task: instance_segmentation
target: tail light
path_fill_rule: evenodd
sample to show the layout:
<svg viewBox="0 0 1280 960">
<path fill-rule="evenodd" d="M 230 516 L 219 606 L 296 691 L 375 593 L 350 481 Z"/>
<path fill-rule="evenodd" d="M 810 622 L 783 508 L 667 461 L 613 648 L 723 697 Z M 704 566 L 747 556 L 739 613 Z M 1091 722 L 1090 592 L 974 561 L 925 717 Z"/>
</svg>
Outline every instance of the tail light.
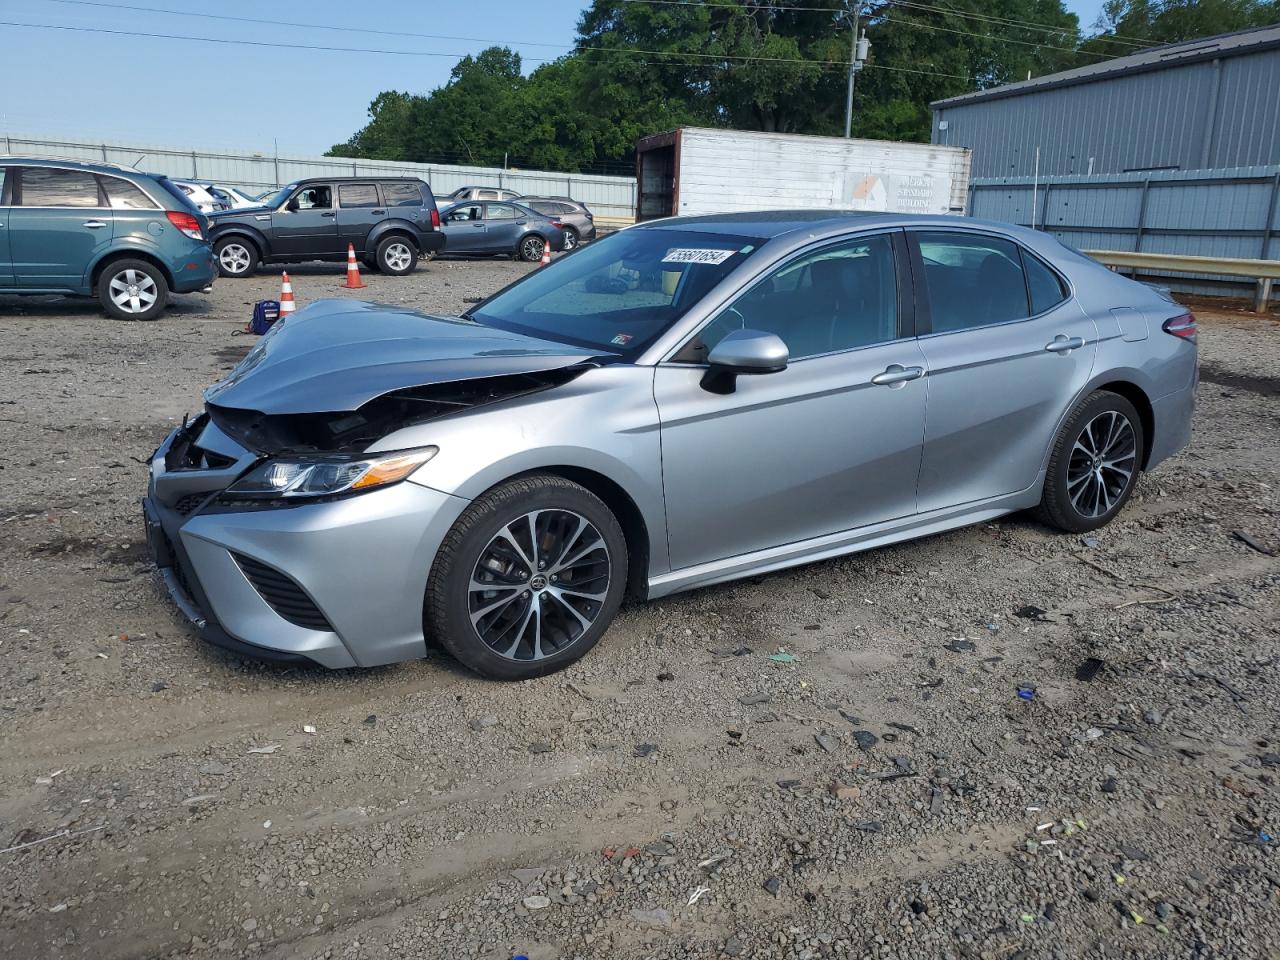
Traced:
<svg viewBox="0 0 1280 960">
<path fill-rule="evenodd" d="M 555 220 L 551 220 L 551 226 L 562 229 L 564 225 L 561 221 Z"/>
<path fill-rule="evenodd" d="M 1192 313 L 1189 312 L 1166 320 L 1162 327 L 1164 332 L 1191 342 L 1197 342 L 1198 328 L 1196 319 Z"/>
<path fill-rule="evenodd" d="M 191 213 L 179 211 L 166 211 L 167 218 L 179 231 L 194 240 L 204 240 L 199 220 Z"/>
<path fill-rule="evenodd" d="M 441 225 L 441 220 L 438 208 L 432 207 L 430 213 L 432 229 L 439 229 Z"/>
</svg>

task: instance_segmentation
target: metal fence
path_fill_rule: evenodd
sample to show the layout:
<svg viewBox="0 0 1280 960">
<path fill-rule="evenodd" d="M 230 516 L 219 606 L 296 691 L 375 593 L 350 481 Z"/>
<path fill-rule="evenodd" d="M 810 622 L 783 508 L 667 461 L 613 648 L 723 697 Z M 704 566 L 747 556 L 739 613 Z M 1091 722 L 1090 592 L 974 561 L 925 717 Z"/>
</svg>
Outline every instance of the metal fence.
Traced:
<svg viewBox="0 0 1280 960">
<path fill-rule="evenodd" d="M 635 208 L 635 178 L 452 165 L 409 163 L 362 159 L 351 159 L 157 146 L 72 138 L 53 139 L 0 133 L 4 153 L 22 156 L 93 160 L 119 164 L 166 175 L 235 186 L 255 194 L 307 177 L 340 176 L 416 176 L 428 181 L 437 195 L 445 195 L 462 186 L 497 186 L 529 194 L 566 195 L 585 203 L 601 218 L 631 219 Z"/>
<path fill-rule="evenodd" d="M 1099 176 L 1071 176 L 1047 178 L 983 178 L 971 182 L 969 208 L 972 216 L 1038 227 L 1076 248 L 1238 258 L 1280 260 L 1280 169 L 1280 165 L 1197 171 L 1150 171 Z M 1167 279 L 1169 287 L 1191 293 L 1248 295 L 1250 282 L 1203 275 L 1174 277 L 1166 274 L 1151 274 Z"/>
</svg>

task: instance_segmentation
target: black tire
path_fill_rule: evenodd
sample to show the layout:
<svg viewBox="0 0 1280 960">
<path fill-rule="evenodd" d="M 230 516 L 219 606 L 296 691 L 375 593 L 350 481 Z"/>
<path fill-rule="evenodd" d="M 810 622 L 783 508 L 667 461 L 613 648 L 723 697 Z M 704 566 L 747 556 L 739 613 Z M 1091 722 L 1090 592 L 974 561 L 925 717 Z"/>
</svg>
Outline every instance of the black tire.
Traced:
<svg viewBox="0 0 1280 960">
<path fill-rule="evenodd" d="M 570 226 L 563 226 L 564 239 L 564 251 L 567 253 L 577 248 L 580 243 L 580 238 L 576 229 Z"/>
<path fill-rule="evenodd" d="M 543 250 L 547 241 L 542 236 L 535 233 L 530 233 L 522 236 L 518 242 L 516 253 L 517 258 L 526 262 L 538 262 L 542 260 Z"/>
<path fill-rule="evenodd" d="M 252 241 L 240 236 L 230 236 L 219 239 L 215 244 L 214 250 L 219 276 L 226 278 L 241 278 L 253 276 L 261 260 L 261 253 Z"/>
<path fill-rule="evenodd" d="M 411 273 L 417 268 L 418 250 L 410 239 L 402 234 L 391 234 L 380 241 L 377 248 L 376 259 L 378 270 L 384 274 L 394 276 L 404 276 Z"/>
<path fill-rule="evenodd" d="M 1085 398 L 1070 414 L 1055 439 L 1049 461 L 1042 498 L 1036 512 L 1042 521 L 1067 532 L 1080 533 L 1100 528 L 1116 516 L 1130 497 L 1139 477 L 1145 439 L 1141 418 L 1132 403 L 1120 395 L 1106 391 L 1095 391 Z M 1092 455 L 1085 451 L 1100 448 L 1102 455 Z M 1114 440 L 1109 432 L 1114 427 Z"/>
<path fill-rule="evenodd" d="M 163 272 L 151 262 L 138 259 L 118 259 L 107 264 L 100 273 L 97 285 L 97 296 L 106 313 L 117 320 L 138 321 L 151 321 L 157 319 L 166 307 L 170 290 Z"/>
<path fill-rule="evenodd" d="M 610 509 L 590 491 L 560 476 L 535 474 L 500 484 L 473 502 L 455 523 L 436 554 L 426 590 L 424 618 L 426 631 L 461 663 L 491 680 L 520 680 L 549 674 L 570 665 L 591 650 L 610 625 L 623 599 L 628 576 L 628 557 L 624 533 Z M 555 651 L 536 660 L 525 656 L 525 645 L 512 657 L 505 656 L 480 637 L 481 629 L 472 625 L 473 594 L 470 587 L 479 562 L 490 550 L 496 536 L 534 511 L 548 511 L 539 522 L 554 522 L 568 515 L 587 521 L 591 527 L 577 539 L 571 535 L 564 543 L 563 559 L 575 544 L 595 547 L 589 550 L 592 590 L 599 590 L 599 570 L 605 570 L 608 580 L 596 610 L 587 602 L 579 612 L 593 615 L 589 625 L 574 627 L 575 621 L 564 615 L 565 602 L 544 598 L 563 589 L 572 572 L 555 588 L 537 570 L 525 589 L 522 572 L 505 574 L 501 583 L 518 583 L 513 587 L 498 587 L 494 594 L 512 591 L 511 607 L 492 614 L 496 620 L 507 615 L 512 626 L 491 635 L 505 646 L 509 639 L 529 636 L 527 624 L 535 628 L 540 646 L 544 638 Z M 576 636 L 555 638 L 553 632 L 561 622 L 581 631 Z M 487 605 L 493 595 L 477 594 L 474 602 Z M 541 535 L 544 543 L 552 539 L 550 524 Z M 515 551 L 506 550 L 507 556 L 519 566 Z M 542 616 L 542 602 L 546 603 L 547 617 Z M 554 563 L 545 569 L 550 576 Z M 540 623 L 532 624 L 536 612 Z"/>
<path fill-rule="evenodd" d="M 366 270 L 370 272 L 378 272 L 378 263 L 376 259 L 372 257 L 362 257 L 361 262 Z"/>
</svg>

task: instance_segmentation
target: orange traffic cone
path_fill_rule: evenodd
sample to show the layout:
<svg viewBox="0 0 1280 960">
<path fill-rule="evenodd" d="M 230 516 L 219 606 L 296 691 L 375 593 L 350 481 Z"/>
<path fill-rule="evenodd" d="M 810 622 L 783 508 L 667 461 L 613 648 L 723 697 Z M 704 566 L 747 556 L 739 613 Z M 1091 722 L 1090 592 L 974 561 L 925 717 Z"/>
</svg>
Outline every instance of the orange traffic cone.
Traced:
<svg viewBox="0 0 1280 960">
<path fill-rule="evenodd" d="M 289 315 L 293 314 L 296 310 L 292 286 L 287 271 L 282 274 L 282 284 L 279 305 L 279 313 L 278 317 L 280 321 L 285 320 Z"/>
<path fill-rule="evenodd" d="M 550 248 L 550 243 L 545 241 L 544 242 L 543 250 L 541 260 L 541 266 L 546 266 L 551 263 Z"/>
<path fill-rule="evenodd" d="M 348 247 L 347 275 L 344 289 L 361 289 L 367 287 L 361 280 L 353 245 L 349 242 Z"/>
</svg>

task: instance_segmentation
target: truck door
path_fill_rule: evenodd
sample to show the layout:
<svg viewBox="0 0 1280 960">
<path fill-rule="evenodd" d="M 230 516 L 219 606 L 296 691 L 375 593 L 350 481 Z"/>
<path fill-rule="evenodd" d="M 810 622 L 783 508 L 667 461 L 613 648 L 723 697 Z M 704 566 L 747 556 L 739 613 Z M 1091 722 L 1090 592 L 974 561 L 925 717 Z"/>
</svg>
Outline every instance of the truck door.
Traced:
<svg viewBox="0 0 1280 960">
<path fill-rule="evenodd" d="M 311 184 L 298 189 L 282 209 L 272 215 L 272 245 L 275 252 L 285 257 L 302 259 L 336 254 L 345 248 L 339 246 L 332 185 Z"/>
<path fill-rule="evenodd" d="M 343 183 L 338 186 L 338 208 L 336 212 L 338 249 L 345 250 L 348 244 L 353 244 L 358 255 L 371 254 L 375 251 L 366 249 L 367 240 L 374 226 L 385 217 L 386 210 L 381 204 L 376 183 Z"/>
</svg>

